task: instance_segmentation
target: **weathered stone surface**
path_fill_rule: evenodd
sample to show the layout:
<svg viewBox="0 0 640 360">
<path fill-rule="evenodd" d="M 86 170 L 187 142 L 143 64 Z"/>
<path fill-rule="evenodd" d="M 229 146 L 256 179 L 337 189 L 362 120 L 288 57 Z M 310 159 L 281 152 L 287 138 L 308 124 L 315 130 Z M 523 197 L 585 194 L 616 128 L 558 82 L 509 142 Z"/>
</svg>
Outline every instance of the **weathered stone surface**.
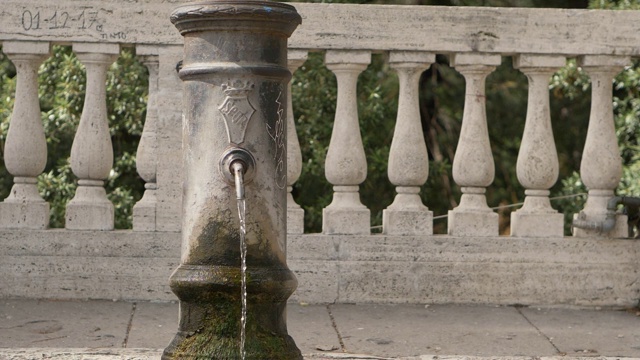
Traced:
<svg viewBox="0 0 640 360">
<path fill-rule="evenodd" d="M 161 350 L 151 349 L 76 349 L 12 349 L 0 350 L 0 355 L 9 360 L 30 360 L 43 358 L 52 359 L 77 360 L 155 360 L 161 355 Z M 421 356 L 398 357 L 397 360 L 595 360 L 619 360 L 621 357 L 609 356 L 601 356 L 597 357 L 589 356 L 489 356 L 447 355 L 419 355 Z M 381 358 L 377 356 L 363 354 L 339 353 L 317 353 L 305 354 L 304 359 L 329 360 L 380 360 Z M 637 360 L 637 357 L 625 357 L 625 360 Z"/>
<path fill-rule="evenodd" d="M 611 309 L 528 308 L 521 306 L 434 305 L 415 304 L 373 305 L 351 304 L 325 305 L 309 305 L 287 304 L 288 331 L 300 345 L 305 359 L 372 360 L 376 359 L 429 360 L 447 359 L 472 360 L 605 360 L 618 353 L 630 360 L 640 356 L 638 325 L 640 320 L 635 311 L 618 311 Z M 158 359 L 160 351 L 153 350 L 166 345 L 167 328 L 176 327 L 177 304 L 140 302 L 132 303 L 97 301 L 51 301 L 16 299 L 0 301 L 0 318 L 3 322 L 0 343 L 0 358 L 20 360 L 46 359 L 87 360 Z M 547 356 L 559 353 L 565 356 Z"/>
<path fill-rule="evenodd" d="M 455 54 L 451 56 L 451 64 L 465 77 L 465 102 L 461 129 L 452 167 L 452 176 L 462 193 L 459 205 L 449 212 L 448 223 L 448 234 L 455 236 L 493 236 L 498 235 L 498 215 L 488 207 L 485 194 L 487 187 L 494 181 L 495 167 L 489 137 L 486 113 L 485 80 L 500 62 L 500 56 L 480 53 L 472 54 Z"/>
<path fill-rule="evenodd" d="M 48 227 L 50 214 L 49 209 L 49 204 L 43 201 L 35 202 L 9 201 L 12 199 L 6 199 L 4 202 L 0 203 L 0 227 L 7 229 L 15 228 L 38 229 L 45 229 Z"/>
<path fill-rule="evenodd" d="M 0 282 L 3 289 L 2 297 L 48 298 L 53 299 L 108 299 L 129 300 L 148 299 L 168 301 L 176 299 L 170 290 L 168 280 L 171 270 L 177 266 L 178 259 L 111 257 L 103 257 L 99 256 L 83 257 L 33 256 L 13 257 L 1 256 L 0 261 L 0 270 L 7 274 Z"/>
<path fill-rule="evenodd" d="M 339 282 L 340 276 L 340 263 L 336 261 L 308 260 L 290 260 L 289 265 L 298 280 L 298 288 L 290 298 L 290 302 L 299 303 L 328 304 L 339 301 L 339 292 L 340 286 Z"/>
<path fill-rule="evenodd" d="M 69 231 L 61 229 L 49 229 L 51 230 L 35 231 L 7 230 L 0 232 L 0 246 L 3 250 L 2 255 L 16 257 L 27 256 L 56 257 L 85 257 L 89 258 L 93 256 L 106 257 L 154 258 L 162 258 L 177 259 L 180 255 L 179 243 L 180 234 L 176 232 L 134 232 L 126 230 L 119 230 L 107 232 L 97 231 Z"/>
<path fill-rule="evenodd" d="M 312 306 L 293 304 L 287 304 L 287 315 L 288 331 L 295 340 L 303 354 L 307 354 L 316 353 L 320 351 L 338 351 L 340 348 L 340 342 L 332 323 L 327 307 L 323 306 Z"/>
<path fill-rule="evenodd" d="M 287 169 L 287 84 L 291 76 L 287 63 L 287 39 L 302 20 L 294 7 L 283 3 L 251 1 L 220 1 L 179 6 L 171 15 L 171 21 L 185 38 L 183 61 L 178 70 L 184 85 L 182 142 L 183 167 L 182 246 L 180 266 L 170 276 L 170 285 L 180 302 L 180 319 L 176 335 L 163 352 L 162 359 L 235 358 L 238 354 L 249 359 L 303 359 L 300 351 L 287 332 L 285 310 L 287 300 L 298 284 L 286 263 Z"/>
<path fill-rule="evenodd" d="M 622 176 L 622 160 L 617 142 L 616 130 L 613 115 L 613 102 L 612 98 L 613 84 L 612 79 L 621 71 L 624 66 L 629 64 L 630 58 L 623 56 L 583 56 L 578 59 L 578 64 L 589 74 L 592 85 L 591 107 L 589 125 L 580 166 L 580 173 L 581 179 L 589 191 L 589 195 L 583 209 L 580 213 L 582 220 L 589 222 L 603 222 L 607 212 L 607 203 L 613 196 Z M 593 230 L 578 228 L 574 228 L 573 235 L 577 237 L 597 237 L 603 235 L 616 238 L 628 237 L 628 231 L 617 226 L 605 234 Z M 627 223 L 622 217 L 623 223 Z"/>
<path fill-rule="evenodd" d="M 401 208 L 397 209 L 389 208 L 383 210 L 383 233 L 389 235 L 408 235 L 429 234 L 433 234 L 433 213 L 425 207 L 422 209 L 407 209 L 405 210 Z M 384 224 L 388 224 L 388 226 L 384 228 Z"/>
<path fill-rule="evenodd" d="M 135 306 L 128 331 L 126 347 L 131 348 L 144 348 L 151 349 L 163 346 L 169 343 L 175 334 L 178 327 L 178 305 L 176 302 L 164 303 L 159 303 L 137 302 Z"/>
<path fill-rule="evenodd" d="M 520 212 L 516 211 L 511 213 L 511 236 L 520 237 L 538 237 L 542 238 L 555 237 L 561 237 L 564 232 L 564 214 L 560 213 L 534 213 Z"/>
<path fill-rule="evenodd" d="M 378 356 L 417 356 L 427 353 L 433 354 L 494 356 L 517 355 L 552 355 L 557 352 L 552 345 L 512 307 L 465 306 L 445 305 L 395 305 L 350 305 L 342 304 L 330 306 L 330 310 L 336 320 L 337 329 L 341 334 L 348 352 L 374 354 Z"/>
<path fill-rule="evenodd" d="M 101 349 L 89 348 L 47 349 L 39 348 L 37 349 L 7 349 L 0 350 L 0 356 L 8 360 L 22 360 L 45 359 L 74 360 L 156 360 L 161 354 L 161 350 L 151 349 Z"/>
<path fill-rule="evenodd" d="M 455 263 L 405 263 L 345 262 L 340 263 L 340 286 L 338 303 L 423 303 L 530 304 L 547 304 L 552 298 L 554 303 L 578 306 L 632 306 L 636 301 L 638 291 L 624 286 L 615 285 L 612 278 L 616 271 L 633 272 L 636 266 L 626 265 L 613 269 L 600 265 L 561 264 L 557 265 L 547 264 L 542 270 L 538 264 L 524 263 L 506 263 L 480 264 L 471 262 Z M 622 276 L 621 282 L 633 283 L 636 279 L 635 273 L 627 276 Z M 535 273 L 536 281 L 522 281 L 530 278 Z"/>
<path fill-rule="evenodd" d="M 157 218 L 156 214 L 157 206 L 157 166 L 158 162 L 157 153 L 158 91 L 159 49 L 156 47 L 144 46 L 142 45 L 136 48 L 137 54 L 145 65 L 149 72 L 149 80 L 148 97 L 145 121 L 143 130 L 137 150 L 136 155 L 136 168 L 139 175 L 145 182 L 145 191 L 143 197 L 134 205 L 132 217 L 133 229 L 137 231 L 155 231 L 157 228 Z"/>
<path fill-rule="evenodd" d="M 124 231 L 68 231 L 59 229 L 43 231 L 3 231 L 0 237 L 0 243 L 4 249 L 3 253 L 0 257 L 0 269 L 7 275 L 0 279 L 1 297 L 73 299 L 123 299 L 176 300 L 169 288 L 168 278 L 179 259 L 179 233 L 155 233 Z"/>
<path fill-rule="evenodd" d="M 128 320 L 132 310 L 132 304 L 124 302 L 101 301 L 81 302 L 20 301 L 12 300 L 0 300 L 0 314 L 1 324 L 0 348 L 12 347 L 16 348 L 39 347 L 92 347 L 105 348 L 122 346 L 128 326 Z M 3 360 L 7 358 L 0 356 Z"/>
<path fill-rule="evenodd" d="M 348 302 L 377 303 L 464 303 L 531 304 L 581 306 L 634 306 L 640 295 L 637 255 L 640 251 L 640 242 L 600 238 L 524 238 L 500 237 L 467 238 L 438 235 L 427 238 L 419 236 L 329 236 L 318 234 L 288 236 L 288 264 L 299 280 L 298 288 L 290 300 L 294 302 L 319 303 Z M 175 300 L 168 287 L 168 278 L 179 259 L 180 235 L 176 233 L 117 231 L 112 232 L 51 230 L 42 231 L 6 230 L 0 233 L 0 247 L 4 249 L 0 259 L 0 269 L 5 275 L 0 280 L 1 297 L 156 300 Z"/>
<path fill-rule="evenodd" d="M 181 227 L 183 167 L 182 158 L 182 83 L 177 75 L 176 66 L 183 56 L 182 46 L 166 46 L 159 49 L 159 92 L 157 96 L 158 107 L 157 142 L 157 157 L 162 160 L 157 163 L 157 180 L 156 231 L 180 231 Z"/>
<path fill-rule="evenodd" d="M 395 185 L 397 194 L 393 203 L 383 211 L 383 233 L 398 235 L 429 235 L 433 234 L 432 212 L 423 204 L 419 194 L 421 186 L 426 182 L 429 172 L 428 154 L 420 119 L 419 96 L 419 82 L 422 72 L 430 66 L 435 60 L 435 54 L 415 52 L 390 52 L 389 63 L 398 74 L 400 90 L 397 118 L 390 150 L 388 167 L 387 171 L 390 182 Z"/>
<path fill-rule="evenodd" d="M 299 140 L 297 135 L 294 117 L 291 86 L 293 82 L 289 80 L 287 98 L 287 233 L 292 234 L 300 234 L 304 233 L 304 211 L 294 200 L 292 194 L 293 185 L 298 179 L 302 170 L 302 155 Z M 288 68 L 292 74 L 306 61 L 308 52 L 299 50 L 288 52 Z"/>
<path fill-rule="evenodd" d="M 38 68 L 49 54 L 50 44 L 45 42 L 35 42 L 28 46 L 23 42 L 3 42 L 3 50 L 11 60 L 15 66 L 17 74 L 15 101 L 3 149 L 4 164 L 7 170 L 14 178 L 14 184 L 7 198 L 0 205 L 0 228 L 13 228 L 44 229 L 48 227 L 49 221 L 49 204 L 45 202 L 38 192 L 36 177 L 40 175 L 44 169 L 47 161 L 47 145 L 44 130 L 42 123 L 38 95 Z"/>
<path fill-rule="evenodd" d="M 566 58 L 559 56 L 534 56 L 525 54 L 516 56 L 514 60 L 514 66 L 527 75 L 529 89 L 526 121 L 517 161 L 517 176 L 520 183 L 525 189 L 526 198 L 523 207 L 511 214 L 511 235 L 522 237 L 532 236 L 543 237 L 557 237 L 563 235 L 564 227 L 564 216 L 553 209 L 549 200 L 550 188 L 556 183 L 559 171 L 559 162 L 551 124 L 549 98 L 549 79 L 555 71 L 566 64 Z"/>
<path fill-rule="evenodd" d="M 478 210 L 473 208 L 462 211 L 461 209 L 457 208 L 448 212 L 448 234 L 454 236 L 463 237 L 486 236 L 495 236 L 499 234 L 498 214 L 489 210 L 488 205 L 487 208 Z M 481 201 L 486 205 L 486 198 Z"/>
<path fill-rule="evenodd" d="M 323 209 L 323 226 L 322 224 L 323 233 L 330 235 L 337 234 L 365 235 L 370 233 L 370 210 L 360 203 L 359 194 L 357 187 L 353 187 L 357 191 L 353 192 L 334 192 L 334 197 L 339 196 L 348 195 L 349 200 L 343 201 L 334 201 L 327 207 Z M 338 208 L 334 207 L 339 203 L 345 203 L 346 207 Z"/>
<path fill-rule="evenodd" d="M 632 11 L 606 11 L 558 9 L 493 8 L 457 8 L 453 13 L 448 7 L 428 6 L 369 5 L 364 11 L 361 4 L 327 4 L 295 3 L 294 5 L 303 18 L 303 23 L 290 40 L 290 47 L 301 49 L 378 49 L 430 51 L 444 53 L 480 51 L 490 53 L 530 53 L 580 55 L 586 54 L 609 55 L 640 55 L 640 35 L 634 25 L 640 22 L 640 13 Z M 15 0 L 6 0 L 0 30 L 0 40 L 33 40 L 34 35 L 43 41 L 132 43 L 155 44 L 182 44 L 180 34 L 168 22 L 170 12 L 179 4 L 189 0 L 174 0 L 163 2 L 148 0 L 133 2 L 126 0 L 114 0 L 107 2 L 96 0 L 64 0 L 53 3 L 42 2 L 37 4 Z M 52 18 L 55 13 L 58 22 L 43 20 Z M 390 26 L 382 32 L 379 24 Z M 358 33 L 358 39 L 354 41 L 354 28 Z M 593 31 L 596 23 L 599 31 Z"/>
<path fill-rule="evenodd" d="M 519 311 L 543 333 L 547 336 L 560 351 L 568 356 L 598 356 L 616 354 L 621 357 L 640 357 L 640 319 L 635 311 L 604 311 L 597 309 L 587 309 L 579 311 L 568 311 L 561 309 L 537 308 L 524 308 Z"/>
<path fill-rule="evenodd" d="M 298 206 L 288 206 L 287 213 L 287 234 L 304 234 L 304 211 L 292 198 L 288 198 L 287 204 L 291 204 L 292 203 Z"/>
<path fill-rule="evenodd" d="M 73 48 L 76 55 L 86 68 L 87 73 L 85 97 L 82 114 L 71 149 L 70 165 L 74 174 L 78 179 L 78 186 L 74 196 L 67 205 L 65 215 L 65 228 L 75 230 L 114 230 L 114 206 L 106 195 L 104 184 L 110 173 L 113 163 L 113 150 L 108 120 L 106 100 L 106 89 L 105 85 L 108 67 L 116 60 L 120 50 L 118 44 L 74 43 Z"/>
<path fill-rule="evenodd" d="M 359 195 L 359 186 L 367 177 L 367 163 L 360 130 L 357 102 L 357 80 L 359 75 L 371 61 L 371 53 L 367 51 L 327 51 L 325 55 L 325 64 L 336 76 L 338 90 L 335 117 L 329 146 L 327 152 L 325 164 L 325 175 L 327 179 L 333 186 L 333 198 L 331 203 L 323 209 L 323 215 L 322 230 L 324 234 L 354 234 L 361 235 L 370 233 L 370 211 L 361 203 Z"/>
</svg>

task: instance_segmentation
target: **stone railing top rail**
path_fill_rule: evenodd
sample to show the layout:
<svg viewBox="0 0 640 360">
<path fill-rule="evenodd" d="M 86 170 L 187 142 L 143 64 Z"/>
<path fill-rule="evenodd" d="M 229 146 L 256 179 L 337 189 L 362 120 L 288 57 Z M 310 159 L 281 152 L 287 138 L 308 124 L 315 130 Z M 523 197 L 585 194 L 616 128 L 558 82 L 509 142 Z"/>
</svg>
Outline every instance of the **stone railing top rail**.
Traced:
<svg viewBox="0 0 640 360">
<path fill-rule="evenodd" d="M 290 47 L 300 49 L 347 49 L 380 51 L 393 50 L 426 51 L 442 53 L 486 52 L 506 55 L 520 53 L 576 55 L 615 55 L 640 56 L 640 11 L 573 10 L 565 9 L 493 8 L 378 5 L 293 3 L 303 17 L 303 23 L 290 39 Z M 4 0 L 0 18 L 0 40 L 46 41 L 60 43 L 87 42 L 160 45 L 182 43 L 181 37 L 169 21 L 169 15 L 175 7 L 189 1 L 179 0 L 55 0 Z"/>
</svg>

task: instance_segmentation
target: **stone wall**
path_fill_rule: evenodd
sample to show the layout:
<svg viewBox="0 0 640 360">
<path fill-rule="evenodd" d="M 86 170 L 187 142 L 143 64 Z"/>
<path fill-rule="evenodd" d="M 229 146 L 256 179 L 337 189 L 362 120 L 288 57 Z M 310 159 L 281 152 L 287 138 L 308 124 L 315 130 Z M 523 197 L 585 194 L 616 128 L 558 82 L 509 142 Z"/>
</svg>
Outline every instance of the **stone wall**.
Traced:
<svg viewBox="0 0 640 360">
<path fill-rule="evenodd" d="M 633 307 L 640 297 L 639 265 L 640 242 L 625 240 L 607 240 L 548 238 L 514 240 L 507 237 L 473 238 L 459 238 L 441 235 L 428 238 L 408 236 L 333 236 L 317 235 L 290 235 L 288 239 L 288 262 L 300 285 L 289 301 L 308 303 L 413 303 L 418 304 L 455 303 Z M 0 257 L 0 298 L 107 299 L 158 301 L 176 300 L 168 285 L 168 278 L 179 262 L 180 233 L 139 232 L 125 231 L 102 232 L 54 230 L 38 231 L 16 231 L 1 231 L 0 246 L 4 249 Z"/>
</svg>

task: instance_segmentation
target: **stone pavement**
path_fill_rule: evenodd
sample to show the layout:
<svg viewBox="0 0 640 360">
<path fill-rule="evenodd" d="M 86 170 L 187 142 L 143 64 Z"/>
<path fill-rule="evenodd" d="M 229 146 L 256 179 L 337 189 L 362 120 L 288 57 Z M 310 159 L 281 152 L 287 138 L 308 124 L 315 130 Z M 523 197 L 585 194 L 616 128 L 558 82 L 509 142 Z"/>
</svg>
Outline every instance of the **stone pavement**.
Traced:
<svg viewBox="0 0 640 360">
<path fill-rule="evenodd" d="M 289 304 L 288 309 L 288 323 L 289 331 L 307 359 L 393 359 L 504 358 L 576 358 L 581 357 L 640 358 L 640 314 L 639 310 L 571 309 L 502 306 L 416 305 L 311 305 Z M 176 332 L 178 311 L 176 303 L 86 301 L 8 300 L 0 300 L 0 359 L 153 359 L 157 358 Z"/>
</svg>

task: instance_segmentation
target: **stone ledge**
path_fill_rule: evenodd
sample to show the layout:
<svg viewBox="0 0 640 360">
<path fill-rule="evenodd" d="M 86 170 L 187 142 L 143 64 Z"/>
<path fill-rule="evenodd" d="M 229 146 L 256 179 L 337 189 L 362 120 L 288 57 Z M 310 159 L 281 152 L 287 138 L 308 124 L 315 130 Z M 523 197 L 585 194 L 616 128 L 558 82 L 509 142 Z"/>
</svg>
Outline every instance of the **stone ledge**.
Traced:
<svg viewBox="0 0 640 360">
<path fill-rule="evenodd" d="M 296 302 L 315 304 L 336 303 L 400 303 L 511 304 L 565 306 L 605 306 L 618 307 L 635 306 L 640 298 L 640 265 L 637 261 L 640 242 L 631 240 L 556 238 L 522 238 L 502 237 L 464 238 L 445 235 L 415 236 L 365 235 L 361 236 L 306 234 L 288 236 L 288 264 L 299 280 L 298 289 L 289 300 Z M 168 278 L 179 262 L 180 233 L 120 231 L 73 231 L 56 229 L 39 231 L 19 230 L 0 230 L 0 245 L 4 250 L 0 257 L 0 270 L 4 275 L 0 280 L 1 298 L 102 299 L 175 301 L 168 285 Z"/>
<path fill-rule="evenodd" d="M 330 4 L 292 3 L 303 18 L 303 22 L 290 39 L 289 46 L 296 49 L 332 49 L 425 51 L 443 53 L 482 52 L 497 54 L 510 54 L 514 53 L 564 55 L 639 55 L 640 35 L 634 26 L 640 21 L 640 14 L 636 11 L 620 11 L 556 9 L 494 8 L 393 5 Z M 169 14 L 177 6 L 190 0 L 174 0 L 165 2 L 114 0 L 106 1 L 86 0 L 33 1 L 26 3 L 19 0 L 4 0 L 0 28 L 0 40 L 34 40 L 67 43 L 88 42 L 157 45 L 182 44 L 182 38 L 169 21 Z M 69 14 L 68 26 L 49 30 L 21 22 L 25 16 L 31 20 L 38 16 L 45 20 L 57 12 Z M 81 20 L 82 9 L 92 14 L 101 26 L 100 32 L 92 28 L 78 30 L 84 26 Z M 597 24 L 598 32 L 591 31 Z"/>
</svg>

